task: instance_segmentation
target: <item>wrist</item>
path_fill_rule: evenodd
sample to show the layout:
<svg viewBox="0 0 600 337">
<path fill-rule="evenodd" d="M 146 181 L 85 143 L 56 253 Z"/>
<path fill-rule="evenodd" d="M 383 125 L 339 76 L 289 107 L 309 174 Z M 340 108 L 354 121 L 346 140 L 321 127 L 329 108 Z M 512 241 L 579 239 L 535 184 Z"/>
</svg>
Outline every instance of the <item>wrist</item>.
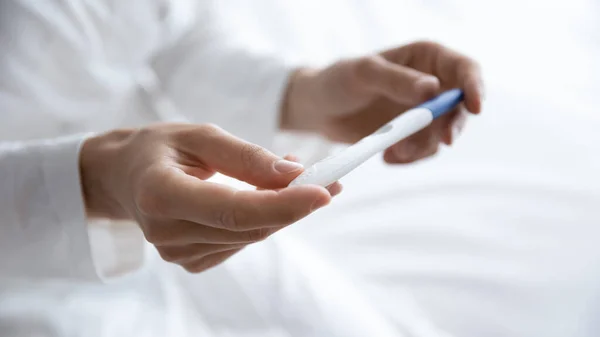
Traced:
<svg viewBox="0 0 600 337">
<path fill-rule="evenodd" d="M 118 181 L 116 174 L 124 168 L 117 165 L 122 156 L 124 140 L 128 138 L 135 131 L 131 130 L 117 130 L 86 139 L 81 147 L 79 164 L 80 168 L 81 186 L 86 209 L 87 217 L 94 218 L 128 219 L 129 216 L 119 201 L 118 195 L 121 185 Z"/>
<path fill-rule="evenodd" d="M 308 68 L 299 68 L 293 72 L 290 78 L 283 103 L 281 113 L 280 126 L 283 130 L 306 131 L 316 131 L 318 123 L 318 100 L 315 94 L 319 92 L 318 76 L 320 72 L 316 69 Z"/>
</svg>

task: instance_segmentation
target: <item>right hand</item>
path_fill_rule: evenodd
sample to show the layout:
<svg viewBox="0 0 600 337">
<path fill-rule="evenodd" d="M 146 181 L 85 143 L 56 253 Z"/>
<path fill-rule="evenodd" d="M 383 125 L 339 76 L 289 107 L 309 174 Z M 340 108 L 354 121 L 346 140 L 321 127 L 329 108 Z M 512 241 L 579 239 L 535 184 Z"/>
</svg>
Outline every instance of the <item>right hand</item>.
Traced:
<svg viewBox="0 0 600 337">
<path fill-rule="evenodd" d="M 390 164 L 406 164 L 437 154 L 440 143 L 450 145 L 455 141 L 465 124 L 468 113 L 477 114 L 481 113 L 484 88 L 480 67 L 476 61 L 442 45 L 427 41 L 421 41 L 389 49 L 380 53 L 361 57 L 341 60 L 328 67 L 319 69 L 299 68 L 290 79 L 281 117 L 281 126 L 286 129 L 316 132 L 332 140 L 348 143 L 354 143 L 367 136 L 400 114 L 448 89 L 461 88 L 465 94 L 465 102 L 452 111 L 437 119 L 428 127 L 388 148 L 384 153 L 383 159 Z"/>
<path fill-rule="evenodd" d="M 224 261 L 248 244 L 262 240 L 278 230 L 299 220 L 329 203 L 332 197 L 327 189 L 312 185 L 285 187 L 304 170 L 302 165 L 281 158 L 260 147 L 237 138 L 214 125 L 188 125 L 162 124 L 135 130 L 114 131 L 86 140 L 82 147 L 80 161 L 82 185 L 88 215 L 116 219 L 131 219 L 138 222 L 147 240 L 155 246 L 163 259 L 180 265 L 190 272 L 201 272 Z M 221 184 L 205 181 L 216 172 L 244 181 L 261 189 L 239 191 Z"/>
</svg>

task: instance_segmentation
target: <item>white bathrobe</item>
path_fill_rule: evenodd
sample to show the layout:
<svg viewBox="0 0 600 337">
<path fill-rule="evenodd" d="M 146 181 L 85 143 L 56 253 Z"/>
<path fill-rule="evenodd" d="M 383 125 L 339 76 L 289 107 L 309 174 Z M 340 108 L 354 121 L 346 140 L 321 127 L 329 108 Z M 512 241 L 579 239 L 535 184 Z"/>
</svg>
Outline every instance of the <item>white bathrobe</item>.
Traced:
<svg viewBox="0 0 600 337">
<path fill-rule="evenodd" d="M 394 330 L 347 285 L 316 258 L 311 258 L 298 244 L 284 238 L 250 249 L 239 262 L 196 276 L 186 274 L 181 268 L 161 261 L 133 223 L 86 222 L 79 185 L 78 150 L 82 140 L 92 132 L 162 121 L 212 122 L 245 139 L 271 148 L 278 123 L 279 104 L 289 75 L 294 68 L 274 58 L 230 45 L 195 1 L 65 1 L 47 2 L 11 0 L 0 4 L 2 46 L 0 92 L 2 102 L 0 188 L 1 257 L 0 330 L 2 336 L 271 336 L 362 336 L 379 330 L 381 335 L 392 335 Z"/>
</svg>

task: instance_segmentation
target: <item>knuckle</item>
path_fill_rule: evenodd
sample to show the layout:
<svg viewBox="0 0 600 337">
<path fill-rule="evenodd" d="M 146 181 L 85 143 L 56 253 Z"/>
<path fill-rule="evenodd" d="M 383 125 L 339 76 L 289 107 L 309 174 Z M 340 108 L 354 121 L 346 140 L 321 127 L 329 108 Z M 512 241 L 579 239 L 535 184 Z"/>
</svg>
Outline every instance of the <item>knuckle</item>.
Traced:
<svg viewBox="0 0 600 337">
<path fill-rule="evenodd" d="M 199 263 L 187 264 L 183 266 L 185 270 L 191 273 L 195 274 L 200 273 L 209 268 L 209 266 L 206 266 L 203 260 Z"/>
<path fill-rule="evenodd" d="M 444 49 L 443 45 L 438 42 L 434 40 L 426 39 L 422 40 L 420 40 L 413 43 L 412 46 L 416 48 L 428 50 L 433 50 Z"/>
<path fill-rule="evenodd" d="M 159 132 L 156 127 L 145 127 L 140 129 L 136 132 L 136 136 L 137 136 L 142 139 L 146 140 L 147 139 L 151 139 L 156 136 L 157 132 Z"/>
<path fill-rule="evenodd" d="M 355 74 L 357 78 L 362 79 L 367 79 L 371 78 L 378 65 L 380 61 L 378 56 L 373 55 L 367 56 L 362 58 L 358 60 L 355 69 Z"/>
<path fill-rule="evenodd" d="M 477 73 L 481 72 L 481 64 L 470 56 L 464 56 L 465 60 L 465 63 L 468 64 L 469 68 L 474 71 L 479 72 Z"/>
<path fill-rule="evenodd" d="M 251 242 L 257 242 L 262 241 L 269 237 L 271 233 L 270 229 L 265 228 L 262 228 L 258 229 L 245 232 L 243 232 L 245 237 L 244 238 L 246 241 Z"/>
<path fill-rule="evenodd" d="M 157 249 L 162 259 L 168 262 L 175 262 L 177 261 L 182 257 L 173 250 L 169 249 Z"/>
<path fill-rule="evenodd" d="M 220 212 L 218 219 L 219 223 L 220 226 L 226 229 L 233 230 L 238 230 L 240 225 L 238 221 L 238 217 L 235 208 L 226 208 Z"/>
<path fill-rule="evenodd" d="M 200 259 L 190 263 L 183 265 L 184 269 L 191 273 L 200 273 L 205 271 L 220 264 L 226 260 L 238 250 L 234 250 L 232 251 L 225 251 L 221 253 L 217 253 L 210 255 L 204 257 Z"/>
<path fill-rule="evenodd" d="M 206 123 L 199 126 L 203 133 L 207 135 L 215 135 L 219 134 L 223 132 L 223 129 L 218 126 L 215 124 L 210 123 Z"/>
<path fill-rule="evenodd" d="M 166 240 L 164 233 L 155 226 L 145 226 L 144 231 L 143 229 L 144 235 L 147 241 L 155 245 L 163 244 Z"/>
<path fill-rule="evenodd" d="M 456 67 L 458 72 L 468 73 L 474 71 L 479 71 L 479 66 L 478 62 L 471 58 L 467 56 L 462 55 L 456 59 Z"/>
<path fill-rule="evenodd" d="M 202 259 L 203 264 L 204 268 L 203 270 L 214 267 L 224 262 L 240 250 L 238 249 L 234 249 L 227 251 L 223 251 L 223 252 L 210 255 Z"/>
</svg>

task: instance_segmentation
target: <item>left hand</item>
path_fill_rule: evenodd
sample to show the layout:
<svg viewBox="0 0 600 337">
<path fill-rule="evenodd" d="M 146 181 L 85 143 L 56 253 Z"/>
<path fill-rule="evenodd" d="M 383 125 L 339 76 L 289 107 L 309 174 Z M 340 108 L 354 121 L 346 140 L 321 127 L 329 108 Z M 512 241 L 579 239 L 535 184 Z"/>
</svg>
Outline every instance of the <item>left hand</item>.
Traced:
<svg viewBox="0 0 600 337">
<path fill-rule="evenodd" d="M 338 182 L 330 185 L 327 190 L 319 186 L 309 185 L 285 187 L 303 171 L 302 165 L 281 158 L 261 147 L 242 140 L 214 125 L 206 124 L 155 124 L 139 129 L 115 130 L 88 138 L 82 145 L 79 161 L 82 192 L 88 217 L 134 220 L 138 223 L 145 237 L 156 249 L 163 259 L 180 265 L 190 272 L 201 272 L 222 262 L 247 245 L 265 239 L 277 231 L 294 223 L 329 203 L 333 196 L 342 190 Z M 217 172 L 264 189 L 277 189 L 257 191 L 240 190 L 205 180 Z"/>
<path fill-rule="evenodd" d="M 389 163 L 408 163 L 436 154 L 441 143 L 451 145 L 462 129 L 466 120 L 467 111 L 474 114 L 480 113 L 484 88 L 478 64 L 469 58 L 436 43 L 430 42 L 416 42 L 402 47 L 391 49 L 375 55 L 339 61 L 324 69 L 299 69 L 290 80 L 282 117 L 282 128 L 317 132 L 334 141 L 353 143 L 368 135 L 401 113 L 433 97 L 443 91 L 453 88 L 461 88 L 465 94 L 465 102 L 452 112 L 436 120 L 427 128 L 385 150 L 384 159 Z"/>
</svg>

